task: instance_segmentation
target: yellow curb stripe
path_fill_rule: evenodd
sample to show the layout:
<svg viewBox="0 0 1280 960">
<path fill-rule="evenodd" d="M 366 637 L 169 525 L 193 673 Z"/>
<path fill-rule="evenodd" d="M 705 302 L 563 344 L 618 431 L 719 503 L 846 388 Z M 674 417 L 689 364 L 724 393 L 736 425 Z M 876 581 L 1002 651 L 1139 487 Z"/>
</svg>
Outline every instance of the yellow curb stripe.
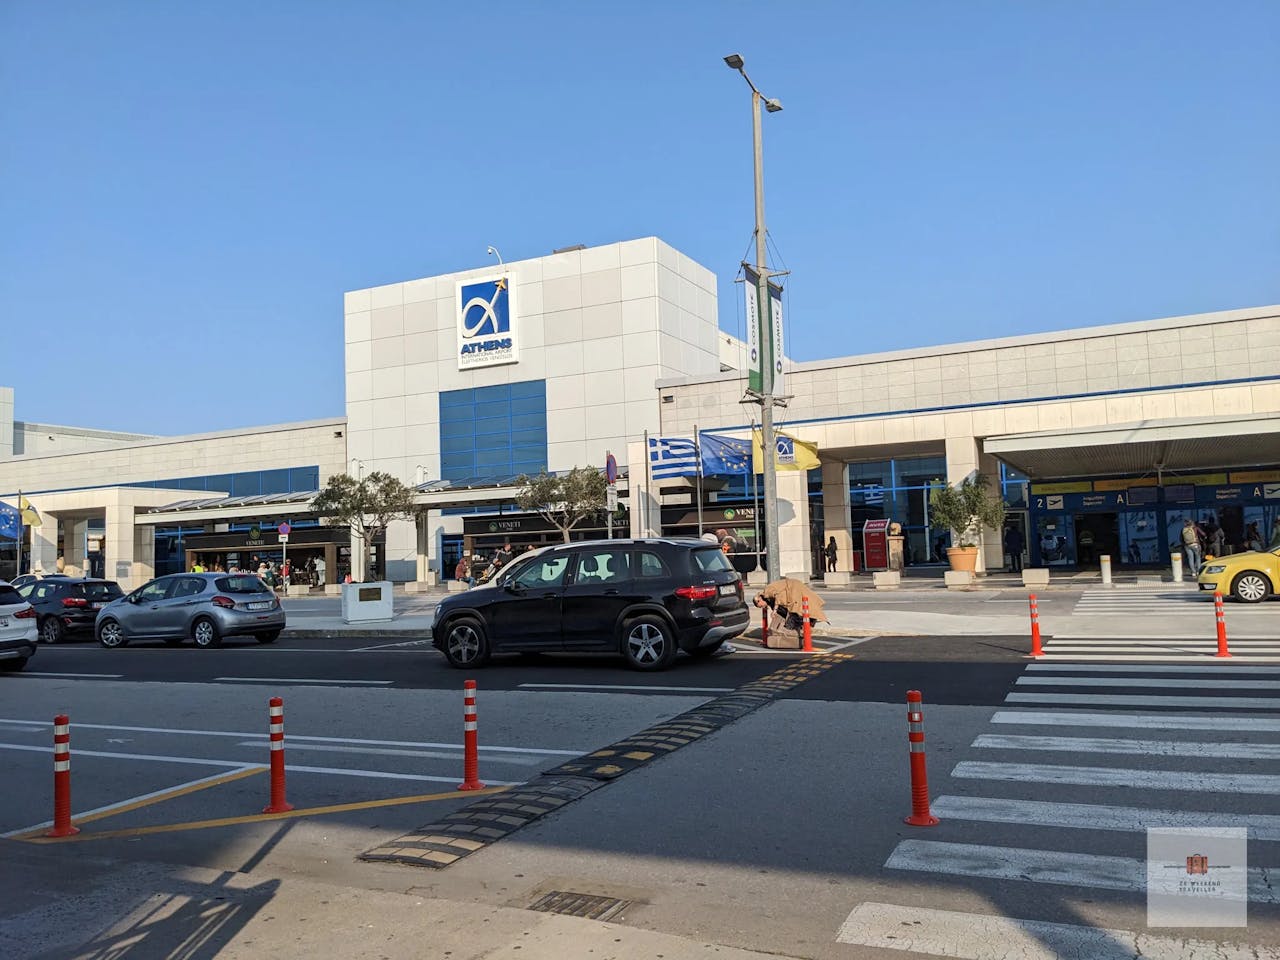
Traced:
<svg viewBox="0 0 1280 960">
<path fill-rule="evenodd" d="M 456 791 L 432 794 L 400 797 L 300 809 L 278 813 L 265 813 L 198 821 L 89 833 L 82 832 L 72 837 L 60 838 L 33 837 L 24 839 L 30 843 L 54 843 L 138 836 L 201 829 L 312 816 L 450 799 L 468 799 L 502 792 L 511 789 L 508 785 L 460 794 Z"/>
<path fill-rule="evenodd" d="M 253 766 L 245 769 L 236 770 L 223 775 L 199 780 L 117 805 L 113 805 L 88 814 L 72 817 L 73 823 L 77 825 L 93 822 L 187 795 L 263 772 L 270 768 L 263 766 Z M 8 838 L 16 840 L 28 840 L 43 833 L 48 827 L 40 827 Z"/>
</svg>

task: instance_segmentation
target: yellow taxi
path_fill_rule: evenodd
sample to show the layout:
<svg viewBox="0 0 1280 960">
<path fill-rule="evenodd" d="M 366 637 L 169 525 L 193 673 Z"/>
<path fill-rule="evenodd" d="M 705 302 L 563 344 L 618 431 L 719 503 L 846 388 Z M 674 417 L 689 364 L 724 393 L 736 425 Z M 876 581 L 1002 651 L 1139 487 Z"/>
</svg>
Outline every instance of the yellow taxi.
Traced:
<svg viewBox="0 0 1280 960">
<path fill-rule="evenodd" d="M 1227 556 L 1206 558 L 1197 579 L 1200 591 L 1220 591 L 1224 596 L 1231 595 L 1243 602 L 1254 603 L 1262 601 L 1274 593 L 1280 592 L 1280 548 L 1266 552 L 1250 551 Z"/>
</svg>

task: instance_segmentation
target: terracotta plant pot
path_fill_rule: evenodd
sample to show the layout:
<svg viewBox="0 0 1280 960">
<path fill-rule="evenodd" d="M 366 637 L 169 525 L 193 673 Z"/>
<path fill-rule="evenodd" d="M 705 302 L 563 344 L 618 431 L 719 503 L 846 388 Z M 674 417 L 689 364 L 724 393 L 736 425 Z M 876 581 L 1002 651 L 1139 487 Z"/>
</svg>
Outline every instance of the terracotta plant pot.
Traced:
<svg viewBox="0 0 1280 960">
<path fill-rule="evenodd" d="M 948 559 L 952 570 L 973 573 L 976 569 L 978 547 L 948 547 L 947 552 Z"/>
</svg>

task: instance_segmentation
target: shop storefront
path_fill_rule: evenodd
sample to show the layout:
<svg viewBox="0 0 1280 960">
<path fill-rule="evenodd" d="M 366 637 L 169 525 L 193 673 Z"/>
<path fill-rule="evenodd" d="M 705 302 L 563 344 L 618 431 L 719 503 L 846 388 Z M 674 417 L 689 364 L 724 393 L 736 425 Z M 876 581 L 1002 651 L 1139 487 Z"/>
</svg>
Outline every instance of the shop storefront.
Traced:
<svg viewBox="0 0 1280 960">
<path fill-rule="evenodd" d="M 319 586 L 341 582 L 351 571 L 352 540 L 346 528 L 323 526 L 302 527 L 293 524 L 287 544 L 280 543 L 275 524 L 265 523 L 245 525 L 244 529 L 218 533 L 187 533 L 183 539 L 184 569 L 189 570 L 197 561 L 209 570 L 238 568 L 255 571 L 262 562 L 279 566 L 287 557 L 294 572 L 291 582 Z M 385 537 L 379 537 L 373 544 L 373 566 L 375 571 L 380 569 Z"/>
</svg>

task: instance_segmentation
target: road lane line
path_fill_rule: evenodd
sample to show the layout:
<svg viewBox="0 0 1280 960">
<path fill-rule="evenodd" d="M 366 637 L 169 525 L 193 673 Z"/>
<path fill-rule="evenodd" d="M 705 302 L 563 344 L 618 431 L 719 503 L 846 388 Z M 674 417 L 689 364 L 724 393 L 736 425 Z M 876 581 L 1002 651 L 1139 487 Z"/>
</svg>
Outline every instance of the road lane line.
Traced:
<svg viewBox="0 0 1280 960">
<path fill-rule="evenodd" d="M 1280 732 L 1280 719 L 1247 715 L 1236 715 L 1227 717 L 1184 715 L 1180 714 L 1154 715 L 1123 713 L 1056 712 L 1031 710 L 1020 711 L 999 710 L 992 717 L 991 722 L 997 724 L 1013 724 L 1025 726 L 1094 726 L 1137 729 L 1173 729 L 1271 733 Z"/>
<path fill-rule="evenodd" d="M 1143 755 L 1238 759 L 1280 760 L 1280 744 L 1240 743 L 1224 743 L 1217 741 L 1192 742 L 1147 740 L 1008 735 L 985 734 L 977 737 L 970 746 L 977 748 Z"/>
<path fill-rule="evenodd" d="M 1094 960 L 1132 960 L 1136 957 L 1154 957 L 1169 960 L 1280 960 L 1280 952 L 1269 948 L 1237 943 L 1154 936 L 1122 930 L 879 903 L 867 901 L 854 908 L 836 936 L 839 943 L 969 960 L 1060 960 L 1067 957 Z"/>
<path fill-rule="evenodd" d="M 390 685 L 396 682 L 391 680 L 339 679 L 307 678 L 276 678 L 254 677 L 238 677 L 223 676 L 213 678 L 214 681 L 239 682 L 244 683 L 272 683 L 302 685 Z"/>
<path fill-rule="evenodd" d="M 917 872 L 1104 889 L 1145 892 L 1147 888 L 1147 861 L 1138 859 L 1099 854 L 923 840 L 902 840 L 885 863 L 886 868 Z M 1280 904 L 1280 890 L 1271 888 L 1271 876 L 1280 877 L 1280 872 L 1272 868 L 1248 868 L 1248 899 L 1251 903 Z"/>
<path fill-rule="evenodd" d="M 1143 654 L 1100 654 L 1096 655 L 1076 654 L 1055 654 L 1046 652 L 1041 661 L 1060 661 L 1064 663 L 1140 663 L 1167 664 L 1173 661 L 1190 664 L 1195 662 L 1214 663 L 1214 653 L 1206 651 L 1202 653 L 1153 655 Z M 1280 656 L 1272 656 L 1249 654 L 1236 654 L 1237 662 L 1244 660 L 1251 664 L 1273 664 L 1280 663 Z M 1203 666 L 1194 669 L 1205 670 Z"/>
<path fill-rule="evenodd" d="M 1023 675 L 1017 679 L 1016 685 L 1050 686 L 1111 687 L 1136 688 L 1141 687 L 1165 688 L 1218 689 L 1242 689 L 1275 690 L 1280 689 L 1280 680 L 1257 679 L 1251 680 L 1238 679 L 1143 677 L 1084 677 Z"/>
<path fill-rule="evenodd" d="M 245 761 L 228 761 L 212 759 L 183 757 L 88 750 L 77 748 L 73 751 L 76 757 L 95 757 L 113 759 L 122 759 L 185 764 L 205 765 L 219 767 L 242 768 L 246 766 Z M 0 743 L 0 750 L 16 750 L 26 752 L 34 752 L 49 753 L 50 747 L 21 744 Z"/>
<path fill-rule="evenodd" d="M 519 685 L 520 689 L 580 690 L 587 691 L 598 690 L 695 693 L 724 693 L 733 692 L 735 688 L 626 685 L 588 684 L 532 683 L 524 683 Z"/>
<path fill-rule="evenodd" d="M 409 646 L 430 646 L 432 642 L 430 638 L 409 640 L 355 648 L 351 648 L 350 652 L 361 652 L 380 651 Z"/>
<path fill-rule="evenodd" d="M 1149 707 L 1192 707 L 1264 710 L 1280 710 L 1280 698 L 1192 696 L 1169 695 L 1165 696 L 1129 695 L 1024 693 L 1013 692 L 1005 697 L 1005 703 L 1093 705 L 1098 706 L 1132 707 L 1136 706 Z"/>
<path fill-rule="evenodd" d="M 1149 828 L 1247 828 L 1250 839 L 1265 841 L 1280 841 L 1280 816 L 1260 814 L 1228 814 L 1204 811 L 1150 809 L 1138 807 L 947 795 L 935 798 L 931 810 L 942 819 L 1129 832 L 1144 832 Z"/>
<path fill-rule="evenodd" d="M 16 675 L 20 677 L 39 677 L 72 678 L 113 679 L 121 679 L 124 675 L 118 674 L 84 673 L 44 671 L 32 671 L 28 670 Z"/>
<path fill-rule="evenodd" d="M 78 722 L 72 725 L 78 730 L 91 729 L 118 732 L 131 732 L 237 738 L 242 740 L 260 738 L 261 734 L 256 731 L 220 731 L 162 728 L 126 725 L 83 723 Z M 288 739 L 291 744 L 295 741 L 419 748 L 462 749 L 462 744 L 455 743 L 324 737 L 290 733 Z M 577 757 L 589 752 L 588 748 L 559 749 L 528 747 L 496 746 L 480 745 L 480 751 L 542 754 L 554 756 Z M 51 728 L 50 722 L 0 718 L 0 724 L 36 725 Z"/>
<path fill-rule="evenodd" d="M 456 783 L 460 780 L 458 776 L 435 776 L 416 774 L 406 774 L 369 770 L 296 765 L 289 762 L 286 767 L 288 773 L 312 773 L 324 775 L 353 776 L 375 779 L 385 779 L 440 783 Z M 494 780 L 486 777 L 486 782 L 493 786 L 512 786 L 526 781 L 516 781 Z"/>
<path fill-rule="evenodd" d="M 71 815 L 74 823 L 81 824 L 132 811 L 140 808 L 233 781 L 267 770 L 266 765 L 246 765 L 242 769 L 202 778 L 79 813 Z M 54 821 L 46 821 L 39 824 L 1 834 L 0 838 L 23 840 L 51 826 Z"/>
<path fill-rule="evenodd" d="M 1280 667 L 1245 665 L 1207 664 L 1203 666 L 1188 664 L 1145 665 L 1129 667 L 1115 664 L 1081 663 L 1077 665 L 1061 663 L 1044 663 L 1038 661 L 1027 666 L 1028 672 L 1073 673 L 1122 673 L 1131 672 L 1180 674 L 1191 673 L 1204 674 L 1215 673 L 1280 674 Z"/>
<path fill-rule="evenodd" d="M 402 749 L 375 748 L 364 746 L 345 746 L 299 742 L 291 736 L 288 740 L 288 750 L 292 753 L 300 750 L 307 751 L 409 757 L 424 759 L 440 759 L 454 761 L 462 761 L 462 744 L 455 752 L 425 751 Z M 535 766 L 542 762 L 541 758 L 534 756 L 497 755 L 489 757 L 489 762 Z M 268 749 L 270 741 L 264 737 L 258 740 L 249 740 L 238 743 L 236 746 Z"/>
<path fill-rule="evenodd" d="M 451 799 L 464 799 L 455 791 L 447 792 L 298 809 L 277 813 L 252 814 L 234 817 L 97 832 L 83 832 L 72 837 L 60 838 L 33 837 L 25 841 L 31 843 L 56 843 L 129 837 L 163 833 L 313 816 Z M 510 788 L 504 785 L 491 787 L 466 794 L 465 799 L 500 793 Z"/>
<path fill-rule="evenodd" d="M 952 772 L 953 778 L 1013 781 L 1191 792 L 1258 794 L 1274 794 L 1280 791 L 1280 776 L 1251 773 L 1213 773 L 1200 771 L 1128 769 L 1104 767 L 971 761 L 962 761 Z"/>
</svg>

